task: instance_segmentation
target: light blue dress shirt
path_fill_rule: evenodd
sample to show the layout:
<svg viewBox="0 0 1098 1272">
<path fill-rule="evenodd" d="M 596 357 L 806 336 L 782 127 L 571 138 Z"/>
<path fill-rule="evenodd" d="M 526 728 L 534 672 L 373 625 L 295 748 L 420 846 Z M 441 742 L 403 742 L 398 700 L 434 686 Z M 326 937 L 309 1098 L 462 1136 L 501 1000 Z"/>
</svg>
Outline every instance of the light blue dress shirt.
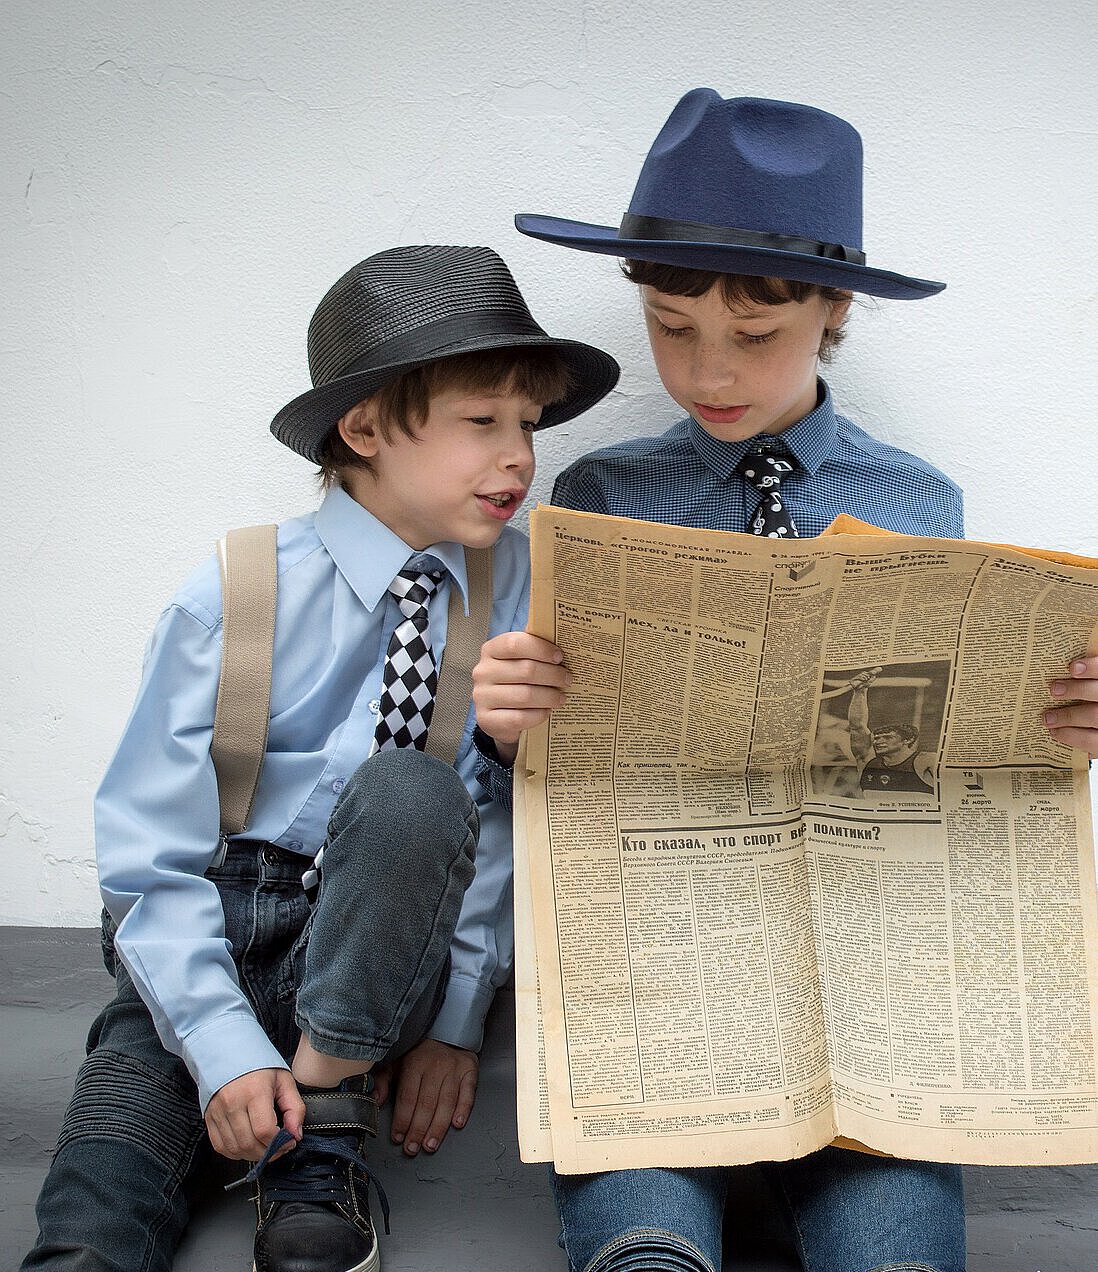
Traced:
<svg viewBox="0 0 1098 1272">
<path fill-rule="evenodd" d="M 816 409 L 775 439 L 762 436 L 731 444 L 714 438 L 689 416 L 659 436 L 627 440 L 584 456 L 557 477 L 551 503 L 569 508 L 698 528 L 745 531 L 761 497 L 735 470 L 745 454 L 762 443 L 781 445 L 799 461 L 798 470 L 781 482 L 781 498 L 802 538 L 817 535 L 840 513 L 850 514 L 881 528 L 902 533 L 955 538 L 963 537 L 963 499 L 958 487 L 928 462 L 877 440 L 834 410 L 829 388 L 821 381 Z"/>
<path fill-rule="evenodd" d="M 203 875 L 219 848 L 219 810 L 210 746 L 221 659 L 221 589 L 215 557 L 194 572 L 165 610 L 151 638 L 134 709 L 95 800 L 96 847 L 103 900 L 117 923 L 116 949 L 150 1009 L 163 1045 L 183 1058 L 199 1087 L 202 1108 L 224 1083 L 258 1068 L 286 1067 L 240 990 L 229 951 L 218 892 Z M 337 795 L 371 748 L 387 642 L 401 615 L 387 588 L 415 552 L 338 487 L 329 491 L 318 511 L 278 527 L 278 592 L 270 725 L 266 757 L 246 838 L 269 841 L 302 855 L 303 872 L 321 846 Z M 509 975 L 513 952 L 511 818 L 476 779 L 479 758 L 472 744 L 473 714 L 471 710 L 455 764 L 482 818 L 475 878 L 466 896 L 451 951 L 453 966 L 444 1003 L 430 1036 L 477 1051 L 494 989 Z M 526 537 L 508 526 L 495 547 L 491 636 L 525 625 L 530 584 Z M 442 656 L 451 578 L 468 601 L 464 553 L 459 545 L 444 542 L 428 549 L 450 572 L 430 602 L 430 639 L 437 662 Z"/>
</svg>

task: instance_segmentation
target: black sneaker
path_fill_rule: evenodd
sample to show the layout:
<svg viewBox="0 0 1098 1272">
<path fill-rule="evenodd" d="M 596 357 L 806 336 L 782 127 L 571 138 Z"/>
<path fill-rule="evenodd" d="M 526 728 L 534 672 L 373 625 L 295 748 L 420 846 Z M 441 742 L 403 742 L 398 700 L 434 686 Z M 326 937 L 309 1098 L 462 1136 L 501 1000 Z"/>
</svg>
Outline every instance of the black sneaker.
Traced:
<svg viewBox="0 0 1098 1272">
<path fill-rule="evenodd" d="M 361 1078 L 331 1090 L 303 1088 L 301 1092 L 306 1108 L 303 1137 L 296 1147 L 274 1162 L 270 1158 L 293 1137 L 280 1131 L 246 1179 L 257 1182 L 258 1225 L 255 1239 L 253 1272 L 380 1272 L 380 1261 L 367 1193 L 372 1182 L 380 1200 L 386 1233 L 389 1229 L 389 1207 L 383 1190 L 370 1171 L 363 1155 L 365 1137 L 377 1134 L 377 1105 L 361 1088 Z M 345 1089 L 355 1082 L 358 1089 Z"/>
</svg>

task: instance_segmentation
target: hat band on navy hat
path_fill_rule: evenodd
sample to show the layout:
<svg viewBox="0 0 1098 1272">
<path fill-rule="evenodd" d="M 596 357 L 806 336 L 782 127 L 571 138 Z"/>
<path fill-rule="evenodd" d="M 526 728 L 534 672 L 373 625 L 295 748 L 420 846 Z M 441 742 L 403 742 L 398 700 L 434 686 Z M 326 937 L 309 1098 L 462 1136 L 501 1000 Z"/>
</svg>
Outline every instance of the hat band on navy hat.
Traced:
<svg viewBox="0 0 1098 1272">
<path fill-rule="evenodd" d="M 554 343 L 534 320 L 517 310 L 499 310 L 453 315 L 415 328 L 371 347 L 368 352 L 337 371 L 338 378 L 402 362 L 424 362 L 446 356 L 446 350 L 457 344 L 473 344 L 482 339 L 498 338 L 500 347 L 505 347 L 509 336 L 521 341 L 534 337 L 542 338 L 547 344 Z"/>
<path fill-rule="evenodd" d="M 861 265 L 867 261 L 864 252 L 844 245 L 779 234 L 631 214 L 627 213 L 622 219 L 618 234 L 621 239 L 656 241 L 700 242 L 792 252 Z"/>
</svg>

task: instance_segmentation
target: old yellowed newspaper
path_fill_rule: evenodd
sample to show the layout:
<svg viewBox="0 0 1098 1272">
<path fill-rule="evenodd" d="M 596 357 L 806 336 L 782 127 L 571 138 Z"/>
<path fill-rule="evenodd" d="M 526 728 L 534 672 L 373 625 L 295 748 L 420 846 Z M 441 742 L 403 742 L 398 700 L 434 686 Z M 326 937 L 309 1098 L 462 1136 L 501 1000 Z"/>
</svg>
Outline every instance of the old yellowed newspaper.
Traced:
<svg viewBox="0 0 1098 1272">
<path fill-rule="evenodd" d="M 1066 1163 L 1098 1160 L 1098 925 L 1086 756 L 1052 741 L 1040 720 L 1049 681 L 1098 638 L 1098 564 L 1057 561 L 982 543 L 852 533 L 786 542 L 542 508 L 533 513 L 534 581 L 530 628 L 563 648 L 576 679 L 566 704 L 527 737 L 516 768 L 516 895 L 520 1142 L 526 1160 L 553 1160 L 562 1172 L 790 1159 L 842 1138 L 894 1155 L 970 1163 Z"/>
</svg>

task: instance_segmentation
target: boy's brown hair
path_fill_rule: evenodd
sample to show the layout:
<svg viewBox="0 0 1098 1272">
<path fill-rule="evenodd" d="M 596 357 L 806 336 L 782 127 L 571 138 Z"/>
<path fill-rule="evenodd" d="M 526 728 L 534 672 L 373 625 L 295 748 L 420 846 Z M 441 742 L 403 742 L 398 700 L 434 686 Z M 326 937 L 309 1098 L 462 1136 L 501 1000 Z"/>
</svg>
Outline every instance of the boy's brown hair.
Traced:
<svg viewBox="0 0 1098 1272">
<path fill-rule="evenodd" d="M 573 385 L 573 377 L 560 355 L 551 347 L 505 347 L 437 359 L 400 374 L 370 395 L 378 411 L 378 427 L 385 441 L 397 430 L 413 438 L 427 418 L 431 397 L 458 387 L 472 394 L 510 392 L 524 396 L 544 407 L 563 399 Z M 338 482 L 344 468 L 370 468 L 369 460 L 352 450 L 334 426 L 324 441 L 320 462 L 320 479 L 325 490 Z"/>
<path fill-rule="evenodd" d="M 802 304 L 815 295 L 829 303 L 848 301 L 851 293 L 833 287 L 779 278 L 725 273 L 632 259 L 623 262 L 621 268 L 626 277 L 636 285 L 648 285 L 665 294 L 695 298 L 704 295 L 715 286 L 719 287 L 725 303 L 730 306 L 750 304 L 776 305 L 792 301 Z M 825 327 L 819 351 L 820 360 L 827 363 L 846 334 L 841 326 Z"/>
</svg>

